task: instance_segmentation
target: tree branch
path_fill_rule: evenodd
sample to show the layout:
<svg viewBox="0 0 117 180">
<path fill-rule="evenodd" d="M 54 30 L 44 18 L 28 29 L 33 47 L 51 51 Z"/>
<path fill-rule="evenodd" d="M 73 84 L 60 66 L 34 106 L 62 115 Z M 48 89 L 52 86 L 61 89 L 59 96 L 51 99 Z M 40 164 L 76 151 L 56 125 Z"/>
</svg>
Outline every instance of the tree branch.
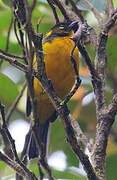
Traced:
<svg viewBox="0 0 117 180">
<path fill-rule="evenodd" d="M 88 5 L 90 9 L 93 13 L 98 22 L 98 23 L 101 27 L 103 23 L 103 19 L 100 13 L 93 5 L 89 0 L 84 0 L 85 4 L 86 2 L 87 4 Z"/>
<path fill-rule="evenodd" d="M 109 105 L 107 109 L 108 109 L 108 114 L 112 114 L 110 115 L 113 116 L 113 119 L 117 113 L 117 93 L 115 94 L 114 95 L 112 99 L 112 101 Z"/>
<path fill-rule="evenodd" d="M 109 17 L 111 17 L 114 9 L 113 4 L 113 0 L 109 0 L 107 1 L 108 3 L 107 2 L 108 7 L 108 11 Z"/>
<path fill-rule="evenodd" d="M 56 24 L 59 23 L 59 19 L 56 11 L 56 7 L 55 6 L 51 0 L 47 0 L 47 1 L 51 8 L 53 12 L 53 14 L 55 18 Z"/>
<path fill-rule="evenodd" d="M 27 72 L 27 66 L 25 64 L 21 63 L 17 60 L 20 60 L 15 56 L 9 54 L 5 52 L 0 49 L 0 58 L 6 60 L 7 61 L 12 65 L 18 69 L 24 72 Z"/>
<path fill-rule="evenodd" d="M 7 164 L 7 165 L 16 171 L 16 172 L 25 177 L 28 177 L 27 173 L 26 173 L 22 167 L 16 162 L 13 161 L 7 156 L 1 152 L 0 153 L 0 160 Z M 37 180 L 37 178 L 34 179 Z"/>
<path fill-rule="evenodd" d="M 97 65 L 98 63 L 97 69 L 99 76 L 101 79 L 101 86 L 99 87 L 97 87 L 101 97 L 98 105 L 98 102 L 95 97 L 95 103 L 97 107 L 97 122 L 96 135 L 95 142 L 92 154 L 92 159 L 93 165 L 95 169 L 96 173 L 100 180 L 106 179 L 105 178 L 105 163 L 106 151 L 109 133 L 113 123 L 115 120 L 115 116 L 117 112 L 117 95 L 114 96 L 111 104 L 107 107 L 105 105 L 105 97 L 104 93 L 105 81 L 105 74 L 106 56 L 106 46 L 108 35 L 108 33 L 110 30 L 114 25 L 117 19 L 117 13 L 115 12 L 105 25 L 99 37 L 99 41 L 97 53 Z"/>
<path fill-rule="evenodd" d="M 6 139 L 8 143 L 7 146 L 11 147 L 10 148 L 11 153 L 12 151 L 12 156 L 13 160 L 12 160 L 8 157 L 0 152 L 0 159 L 4 161 L 5 163 L 11 167 L 18 173 L 22 175 L 31 179 L 32 180 L 37 180 L 36 176 L 28 169 L 26 167 L 19 159 L 16 149 L 15 144 L 15 142 L 10 133 L 7 127 L 6 123 L 5 114 L 4 107 L 0 102 L 0 111 L 2 119 L 2 124 L 0 124 L 0 132 L 3 138 L 4 141 Z"/>
<path fill-rule="evenodd" d="M 69 14 L 68 13 L 63 5 L 63 4 L 64 3 L 59 0 L 53 0 L 54 4 L 59 8 L 65 19 L 66 20 L 70 20 Z"/>
<path fill-rule="evenodd" d="M 72 0 L 68 0 L 68 3 L 69 1 L 74 11 L 77 15 L 82 23 L 84 23 L 84 18 L 81 13 L 81 12 L 77 7 L 74 1 Z"/>
</svg>

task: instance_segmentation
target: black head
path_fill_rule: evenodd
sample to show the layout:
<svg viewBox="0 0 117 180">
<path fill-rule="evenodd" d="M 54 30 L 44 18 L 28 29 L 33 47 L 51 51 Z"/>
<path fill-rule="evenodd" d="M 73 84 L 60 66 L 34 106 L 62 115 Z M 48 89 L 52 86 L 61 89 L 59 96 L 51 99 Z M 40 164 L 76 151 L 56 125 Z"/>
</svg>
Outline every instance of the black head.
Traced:
<svg viewBox="0 0 117 180">
<path fill-rule="evenodd" d="M 73 30 L 75 32 L 78 28 L 78 22 L 76 21 L 66 21 L 68 22 L 63 22 L 59 23 L 52 27 L 50 31 L 45 37 L 43 41 L 44 42 L 51 41 L 53 38 L 58 37 L 62 37 L 69 36 Z"/>
<path fill-rule="evenodd" d="M 55 25 L 51 30 L 52 30 L 52 34 L 55 34 L 59 36 L 63 36 L 68 35 L 71 31 L 75 31 L 74 32 L 78 29 L 78 22 L 76 21 L 68 21 L 66 22 L 62 22 Z"/>
</svg>

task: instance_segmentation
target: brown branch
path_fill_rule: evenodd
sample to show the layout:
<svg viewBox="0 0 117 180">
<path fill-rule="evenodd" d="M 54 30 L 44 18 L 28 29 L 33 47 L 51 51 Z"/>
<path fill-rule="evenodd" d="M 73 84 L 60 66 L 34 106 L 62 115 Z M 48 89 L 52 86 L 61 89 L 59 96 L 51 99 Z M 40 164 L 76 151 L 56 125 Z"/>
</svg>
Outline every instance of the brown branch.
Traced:
<svg viewBox="0 0 117 180">
<path fill-rule="evenodd" d="M 107 109 L 108 109 L 108 114 L 112 114 L 110 115 L 114 117 L 112 118 L 114 118 L 117 112 L 117 93 L 113 96 L 112 101 L 109 105 Z"/>
<path fill-rule="evenodd" d="M 82 19 L 80 15 L 78 15 L 78 12 L 75 12 L 77 8 L 76 8 L 74 12 L 73 8 L 74 10 L 73 3 L 71 6 L 67 6 L 64 2 L 65 1 L 57 0 L 53 0 L 54 4 L 59 8 L 61 12 L 64 17 L 64 20 L 67 21 L 76 21 L 77 19 L 78 22 L 83 21 L 80 19 Z"/>
<path fill-rule="evenodd" d="M 71 52 L 71 58 L 70 58 L 74 73 L 75 80 L 74 84 L 68 94 L 65 96 L 63 102 L 62 100 L 62 104 L 66 104 L 76 92 L 80 86 L 81 84 L 81 79 L 79 77 L 79 70 L 77 66 L 77 64 L 74 58 L 73 53 L 74 55 L 74 50 L 76 49 L 76 45 L 75 44 Z"/>
<path fill-rule="evenodd" d="M 84 22 L 84 18 L 81 13 L 81 12 L 77 7 L 74 1 L 72 0 L 68 0 L 68 3 L 69 1 L 72 7 L 74 12 L 75 12 L 82 23 Z"/>
<path fill-rule="evenodd" d="M 22 175 L 27 177 L 33 180 L 37 180 L 36 176 L 28 169 L 26 167 L 19 159 L 16 149 L 15 144 L 15 142 L 10 133 L 7 127 L 5 116 L 5 112 L 4 107 L 0 102 L 0 111 L 2 119 L 2 124 L 0 124 L 0 132 L 3 138 L 3 140 L 6 139 L 8 143 L 7 146 L 9 146 L 12 153 L 13 162 L 9 157 L 8 157 L 1 153 L 0 152 L 0 156 L 1 160 L 2 160 L 11 167 L 15 170 L 16 170 L 16 172 L 21 174 Z M 19 170 L 16 169 L 18 168 Z"/>
<path fill-rule="evenodd" d="M 0 49 L 0 58 L 6 60 L 7 61 L 12 65 L 18 69 L 24 72 L 27 72 L 27 66 L 19 62 L 18 63 L 18 58 L 15 56 L 9 54 L 5 52 Z"/>
<path fill-rule="evenodd" d="M 115 116 L 117 112 L 117 95 L 114 96 L 111 104 L 107 107 L 105 105 L 105 96 L 104 92 L 105 82 L 105 74 L 106 56 L 106 47 L 108 35 L 109 30 L 113 27 L 117 19 L 117 12 L 115 12 L 105 25 L 99 37 L 99 42 L 97 52 L 97 68 L 98 74 L 101 80 L 101 86 L 97 87 L 98 89 L 96 90 L 100 93 L 99 94 L 95 99 L 95 103 L 98 108 L 97 109 L 97 123 L 96 134 L 95 143 L 92 155 L 92 159 L 93 165 L 97 174 L 97 175 L 99 178 L 101 180 L 105 179 L 105 163 L 106 151 L 109 133 L 113 123 L 115 120 Z M 98 101 L 97 102 L 97 97 L 100 100 Z"/>
<path fill-rule="evenodd" d="M 12 28 L 13 22 L 13 17 L 11 17 L 11 21 L 8 29 L 7 36 L 6 45 L 5 52 L 8 52 L 9 48 L 10 36 Z"/>
<path fill-rule="evenodd" d="M 102 92 L 101 94 L 102 90 L 102 83 L 100 78 L 92 62 L 91 61 L 91 60 L 84 46 L 83 47 L 83 43 L 82 45 L 79 39 L 77 42 L 77 45 L 80 52 L 88 67 L 91 74 L 92 83 L 94 90 L 95 96 L 96 106 L 97 112 L 98 112 L 100 108 L 101 108 L 103 104 L 102 103 L 103 98 L 102 97 Z"/>
<path fill-rule="evenodd" d="M 95 93 L 97 94 L 96 97 L 96 104 L 97 120 L 98 118 L 98 113 L 100 109 L 104 107 L 105 103 L 105 93 L 104 95 L 105 89 L 104 91 L 105 83 L 105 72 L 107 59 L 106 54 L 106 46 L 108 37 L 108 33 L 112 26 L 114 25 L 117 18 L 117 13 L 115 13 L 108 21 L 105 25 L 102 31 L 99 36 L 98 43 L 96 59 L 96 69 L 100 80 L 98 86 L 95 84 L 97 86 L 96 89 Z"/>
<path fill-rule="evenodd" d="M 103 19 L 100 13 L 93 5 L 89 0 L 84 0 L 85 4 L 86 2 L 87 4 L 88 5 L 90 9 L 93 13 L 98 22 L 98 23 L 100 26 L 101 27 L 103 23 Z"/>
<path fill-rule="evenodd" d="M 107 34 L 108 34 L 111 29 L 115 24 L 117 19 L 117 10 L 116 8 L 112 15 L 107 22 L 104 27 L 102 33 Z"/>
<path fill-rule="evenodd" d="M 14 21 L 14 32 L 19 45 L 20 45 L 21 48 L 23 53 L 24 59 L 25 64 L 27 64 L 26 56 L 27 48 L 25 48 L 25 42 L 24 37 L 25 35 L 23 29 L 21 27 L 19 22 L 17 22 L 16 18 Z"/>
<path fill-rule="evenodd" d="M 106 61 L 107 63 L 106 58 L 106 49 L 107 37 L 108 39 L 107 35 L 106 35 L 102 33 L 101 33 L 99 37 L 98 43 L 97 54 L 96 59 L 97 57 L 97 65 L 96 69 L 100 78 L 101 82 L 100 80 L 100 85 L 101 86 L 97 87 L 97 93 L 98 95 L 96 99 L 96 107 L 97 117 L 98 115 L 98 113 L 100 109 L 104 107 L 105 103 L 105 88 L 104 90 L 105 86 L 105 77 Z M 98 117 L 96 118 L 98 119 Z"/>
<path fill-rule="evenodd" d="M 24 168 L 23 170 L 22 167 L 16 162 L 15 162 L 12 160 L 7 156 L 1 152 L 0 153 L 0 160 L 4 162 L 6 164 L 11 168 L 15 170 L 16 172 L 25 177 L 28 177 L 25 171 L 24 172 Z M 37 180 L 36 178 L 35 180 Z"/>
<path fill-rule="evenodd" d="M 96 59 L 96 68 L 99 76 L 101 80 L 101 83 L 99 87 L 98 88 L 99 94 L 101 95 L 98 102 L 97 100 L 96 102 L 97 110 L 97 114 L 99 110 L 104 106 L 105 102 L 104 88 L 105 86 L 105 72 L 107 59 L 106 54 L 106 46 L 108 37 L 108 33 L 112 27 L 115 23 L 117 18 L 117 13 L 115 13 L 108 21 L 105 25 L 101 33 L 100 34 L 98 42 L 97 54 Z"/>
<path fill-rule="evenodd" d="M 113 2 L 113 0 L 109 0 L 107 1 L 108 9 L 108 13 L 109 17 L 111 17 L 113 13 L 114 9 Z"/>
<path fill-rule="evenodd" d="M 97 61 L 97 67 L 95 68 L 91 61 L 91 60 L 77 33 L 75 35 L 78 39 L 76 43 L 78 47 L 81 54 L 85 60 L 86 64 L 87 64 L 91 74 L 93 87 L 94 88 L 95 98 L 96 109 L 97 119 L 96 137 L 92 158 L 92 164 L 94 168 L 96 173 L 100 180 L 104 179 L 105 175 L 105 162 L 106 150 L 108 138 L 109 133 L 115 118 L 115 116 L 117 112 L 116 95 L 114 97 L 112 102 L 107 109 L 106 107 L 105 109 L 105 96 L 104 92 L 105 82 L 105 76 L 106 56 L 106 45 L 109 31 L 115 23 L 117 18 L 117 13 L 115 10 L 115 12 L 109 20 L 105 25 L 100 35 L 98 40 L 97 53 L 96 57 Z"/>
<path fill-rule="evenodd" d="M 31 6 L 30 5 L 30 10 L 32 13 L 36 5 L 37 1 L 38 0 L 33 0 Z"/>
<path fill-rule="evenodd" d="M 56 24 L 59 23 L 59 18 L 56 11 L 56 8 L 51 0 L 47 0 L 47 1 L 51 8 L 54 16 L 55 18 Z"/>
<path fill-rule="evenodd" d="M 59 8 L 65 19 L 66 20 L 70 20 L 69 14 L 68 13 L 60 0 L 53 0 L 53 1 L 58 8 Z"/>
</svg>

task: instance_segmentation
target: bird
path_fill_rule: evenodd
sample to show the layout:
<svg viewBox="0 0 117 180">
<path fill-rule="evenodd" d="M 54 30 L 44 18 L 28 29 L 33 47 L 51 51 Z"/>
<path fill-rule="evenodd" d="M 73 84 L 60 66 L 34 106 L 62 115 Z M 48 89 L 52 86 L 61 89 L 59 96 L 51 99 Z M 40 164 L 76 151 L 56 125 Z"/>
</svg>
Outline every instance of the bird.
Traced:
<svg viewBox="0 0 117 180">
<path fill-rule="evenodd" d="M 75 45 L 73 38 L 72 38 L 75 32 L 78 28 L 78 24 L 77 22 L 73 22 L 69 21 L 71 22 L 62 22 L 58 23 L 53 27 L 51 29 L 45 36 L 42 43 L 44 59 L 45 67 L 48 79 L 50 79 L 55 90 L 58 96 L 62 99 L 68 94 L 74 84 L 75 78 L 74 72 L 71 61 L 71 53 Z M 35 133 L 39 138 L 42 144 L 44 145 L 45 153 L 46 155 L 48 140 L 48 132 L 50 124 L 56 120 L 58 115 L 53 105 L 38 79 L 34 76 L 33 82 L 34 90 L 34 94 L 37 100 L 37 104 L 38 120 L 36 124 L 35 130 L 36 132 Z M 28 153 L 29 159 L 31 159 L 35 158 L 39 156 L 39 150 L 36 146 L 35 138 L 34 138 L 32 134 L 31 138 Z M 28 117 L 31 114 L 32 108 L 30 97 L 28 94 L 27 99 L 26 112 Z M 77 66 L 77 69 L 79 69 L 79 52 L 77 46 L 74 50 L 73 56 Z M 36 57 L 35 55 L 34 57 L 33 64 L 33 68 L 35 69 L 37 68 Z M 28 141 L 29 143 L 30 136 L 30 132 L 26 140 L 26 145 Z"/>
</svg>

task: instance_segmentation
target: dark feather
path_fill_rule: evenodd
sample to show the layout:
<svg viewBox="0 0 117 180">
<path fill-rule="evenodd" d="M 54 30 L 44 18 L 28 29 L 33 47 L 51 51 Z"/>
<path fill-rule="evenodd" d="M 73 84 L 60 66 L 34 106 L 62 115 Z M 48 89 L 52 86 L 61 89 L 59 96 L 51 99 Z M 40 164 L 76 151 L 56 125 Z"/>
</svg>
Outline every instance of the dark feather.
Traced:
<svg viewBox="0 0 117 180">
<path fill-rule="evenodd" d="M 55 121 L 58 115 L 57 116 L 56 110 L 48 119 L 45 123 L 41 123 L 38 121 L 33 128 L 36 134 L 37 138 L 38 139 L 42 142 L 40 143 L 43 143 L 45 152 L 46 153 L 47 148 L 48 132 L 50 122 L 51 122 Z M 25 141 L 23 152 L 27 152 L 29 159 L 37 158 L 39 155 L 40 154 L 39 149 L 36 143 L 35 137 L 32 132 L 32 130 L 30 130 L 27 135 Z"/>
<path fill-rule="evenodd" d="M 57 111 L 54 111 L 54 112 L 48 119 L 49 122 L 53 122 L 57 119 L 58 115 Z"/>
<path fill-rule="evenodd" d="M 43 142 L 45 152 L 46 154 L 47 145 L 48 133 L 49 123 L 48 121 L 43 124 L 39 123 L 40 122 L 36 123 L 36 124 L 34 128 L 35 133 L 37 137 L 37 140 L 38 138 L 41 142 L 42 144 Z M 40 153 L 40 149 L 38 148 L 35 138 L 36 137 L 32 134 L 30 134 L 31 138 L 30 136 L 28 140 L 27 138 L 28 142 L 30 139 L 30 144 L 28 153 L 29 159 L 32 159 L 38 157 Z"/>
<path fill-rule="evenodd" d="M 27 96 L 26 109 L 26 115 L 29 116 L 30 116 L 32 109 L 31 101 L 29 96 Z"/>
</svg>

